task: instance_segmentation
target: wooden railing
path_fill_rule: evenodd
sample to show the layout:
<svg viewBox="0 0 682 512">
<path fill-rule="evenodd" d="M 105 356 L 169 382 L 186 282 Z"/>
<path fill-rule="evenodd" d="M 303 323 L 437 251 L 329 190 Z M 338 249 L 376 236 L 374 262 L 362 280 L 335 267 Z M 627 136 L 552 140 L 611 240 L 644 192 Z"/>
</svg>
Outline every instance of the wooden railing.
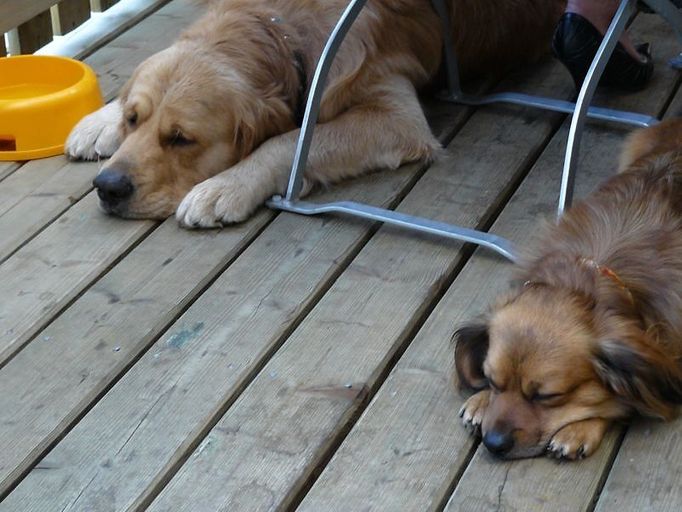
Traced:
<svg viewBox="0 0 682 512">
<path fill-rule="evenodd" d="M 53 36 L 58 36 L 66 34 L 89 19 L 92 12 L 102 12 L 120 0 L 0 0 L 0 57 L 8 52 L 3 36 L 6 32 L 11 42 L 10 46 L 12 53 L 32 53 L 53 40 Z"/>
</svg>

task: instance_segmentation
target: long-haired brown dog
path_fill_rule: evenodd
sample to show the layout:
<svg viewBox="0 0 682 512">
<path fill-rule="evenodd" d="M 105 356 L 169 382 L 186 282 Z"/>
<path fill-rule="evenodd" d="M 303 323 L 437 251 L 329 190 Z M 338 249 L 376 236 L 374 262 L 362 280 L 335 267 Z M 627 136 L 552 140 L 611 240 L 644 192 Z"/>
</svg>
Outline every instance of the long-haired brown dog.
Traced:
<svg viewBox="0 0 682 512">
<path fill-rule="evenodd" d="M 178 221 L 187 227 L 210 227 L 243 220 L 271 195 L 284 192 L 298 136 L 298 120 L 315 66 L 327 37 L 349 0 L 213 0 L 206 15 L 191 26 L 174 45 L 142 62 L 116 101 L 81 121 L 67 140 L 66 154 L 77 160 L 113 156 L 95 180 L 104 211 L 129 218 L 165 218 L 177 210 Z M 370 0 L 341 46 L 327 83 L 305 178 L 304 193 L 315 183 L 329 183 L 377 169 L 396 168 L 406 162 L 431 159 L 439 146 L 430 130 L 415 93 L 436 75 L 441 57 L 440 23 L 428 0 Z M 464 75 L 496 73 L 511 66 L 534 60 L 548 48 L 552 31 L 565 0 L 450 0 L 456 48 Z"/>
<path fill-rule="evenodd" d="M 486 448 L 504 458 L 532 457 L 547 450 L 551 455 L 575 460 L 595 452 L 611 420 L 638 414 L 665 419 L 674 417 L 676 405 L 682 401 L 682 120 L 673 120 L 633 134 L 625 147 L 620 172 L 571 209 L 543 235 L 518 270 L 519 279 L 513 290 L 496 303 L 484 323 L 463 327 L 456 332 L 455 364 L 460 385 L 477 391 L 461 408 L 464 423 L 472 430 L 480 430 Z"/>
</svg>

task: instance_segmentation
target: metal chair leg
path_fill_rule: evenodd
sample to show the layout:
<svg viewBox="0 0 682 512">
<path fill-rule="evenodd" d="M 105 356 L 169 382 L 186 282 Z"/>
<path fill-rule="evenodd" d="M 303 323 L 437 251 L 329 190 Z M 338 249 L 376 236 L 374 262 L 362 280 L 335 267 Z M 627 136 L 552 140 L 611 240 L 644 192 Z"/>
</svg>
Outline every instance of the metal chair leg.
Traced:
<svg viewBox="0 0 682 512">
<path fill-rule="evenodd" d="M 605 35 L 585 78 L 580 91 L 571 123 L 568 139 L 560 192 L 558 210 L 558 216 L 562 215 L 565 209 L 571 206 L 573 196 L 575 177 L 579 152 L 579 148 L 588 109 L 604 70 L 613 51 L 625 29 L 627 21 L 636 9 L 636 0 L 622 0 L 620 5 Z"/>
<path fill-rule="evenodd" d="M 448 89 L 446 94 L 440 96 L 441 100 L 473 106 L 479 106 L 497 103 L 508 103 L 564 113 L 575 113 L 576 103 L 556 99 L 518 93 L 508 92 L 479 96 L 468 95 L 462 91 L 460 83 L 459 70 L 452 37 L 453 33 L 445 0 L 430 0 L 440 18 L 444 42 L 444 59 Z M 633 125 L 639 127 L 647 127 L 659 121 L 652 116 L 600 107 L 588 107 L 587 116 L 596 119 Z M 668 0 L 653 0 L 668 3 Z"/>
<path fill-rule="evenodd" d="M 481 245 L 493 250 L 513 261 L 516 253 L 512 243 L 505 239 L 488 233 L 438 222 L 350 201 L 316 204 L 298 200 L 325 83 L 334 58 L 342 42 L 367 0 L 351 0 L 335 27 L 320 57 L 311 86 L 285 199 L 277 195 L 267 202 L 269 207 L 308 215 L 333 212 L 352 215 Z M 570 130 L 559 203 L 560 214 L 571 203 L 579 145 L 586 117 L 590 117 L 640 126 L 648 126 L 658 121 L 654 117 L 609 109 L 589 107 L 597 85 L 610 56 L 625 28 L 625 24 L 635 5 L 635 0 L 623 0 L 595 57 L 582 87 L 576 104 L 558 100 L 514 93 L 494 94 L 478 98 L 467 95 L 461 91 L 457 62 L 452 39 L 448 12 L 444 0 L 432 0 L 443 27 L 448 85 L 448 100 L 470 105 L 482 105 L 497 102 L 506 102 L 574 114 Z M 673 5 L 667 0 L 645 0 L 672 24 L 681 39 L 682 19 L 677 11 L 673 13 L 669 8 Z"/>
<path fill-rule="evenodd" d="M 334 58 L 348 31 L 368 0 L 351 0 L 332 32 L 323 50 L 313 77 L 304 115 L 286 195 L 286 200 L 291 201 L 297 200 L 300 194 L 304 173 L 306 166 L 311 142 L 319 113 L 319 109 L 327 78 Z"/>
<path fill-rule="evenodd" d="M 452 35 L 452 29 L 450 21 L 450 17 L 447 6 L 444 0 L 432 0 L 431 2 L 441 21 L 441 29 L 443 40 L 443 56 L 447 81 L 448 93 L 446 99 L 447 101 L 458 102 L 463 96 L 460 83 L 459 68 L 455 51 L 454 42 Z"/>
<path fill-rule="evenodd" d="M 494 250 L 506 258 L 514 260 L 515 254 L 512 243 L 505 239 L 488 233 L 452 225 L 359 203 L 346 201 L 322 204 L 316 204 L 300 201 L 299 197 L 314 130 L 319 112 L 319 108 L 327 77 L 333 60 L 339 47 L 355 19 L 366 3 L 366 0 L 352 0 L 343 13 L 326 44 L 319 61 L 312 81 L 292 169 L 288 185 L 286 197 L 275 196 L 266 203 L 271 208 L 307 215 L 313 215 L 323 213 L 343 213 L 391 224 L 466 242 L 472 242 Z"/>
</svg>

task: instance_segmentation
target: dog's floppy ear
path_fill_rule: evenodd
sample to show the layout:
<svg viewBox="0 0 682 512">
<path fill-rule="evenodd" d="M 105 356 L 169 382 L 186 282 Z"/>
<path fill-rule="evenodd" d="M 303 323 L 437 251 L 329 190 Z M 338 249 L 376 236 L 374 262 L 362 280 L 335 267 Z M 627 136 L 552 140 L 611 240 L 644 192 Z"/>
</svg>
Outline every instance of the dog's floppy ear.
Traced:
<svg viewBox="0 0 682 512">
<path fill-rule="evenodd" d="M 293 128 L 291 111 L 289 107 L 284 101 L 271 91 L 259 91 L 259 96 L 253 96 L 240 97 L 236 94 L 233 95 L 232 108 L 235 120 L 234 142 L 239 151 L 239 158 L 243 159 L 264 141 L 278 133 L 285 133 Z"/>
<path fill-rule="evenodd" d="M 647 342 L 646 336 L 643 332 L 641 335 L 624 341 L 611 339 L 602 340 L 595 350 L 593 363 L 597 373 L 607 387 L 628 405 L 641 414 L 669 420 L 675 416 L 677 404 L 682 403 L 682 365 L 670 355 L 666 355 L 656 345 Z"/>
<path fill-rule="evenodd" d="M 488 383 L 483 371 L 483 365 L 488 349 L 489 342 L 488 329 L 487 325 L 483 324 L 471 324 L 460 328 L 453 334 L 453 340 L 455 343 L 455 364 L 459 387 L 480 390 L 484 389 L 488 387 Z"/>
</svg>

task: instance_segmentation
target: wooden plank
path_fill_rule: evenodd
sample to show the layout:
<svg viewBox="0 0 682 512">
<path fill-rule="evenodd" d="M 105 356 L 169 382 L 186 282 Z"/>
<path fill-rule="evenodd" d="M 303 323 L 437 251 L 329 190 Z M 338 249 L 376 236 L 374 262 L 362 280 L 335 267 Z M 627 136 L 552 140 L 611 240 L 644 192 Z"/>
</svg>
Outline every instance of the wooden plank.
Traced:
<svg viewBox="0 0 682 512">
<path fill-rule="evenodd" d="M 102 12 L 104 11 L 113 5 L 119 2 L 119 0 L 90 0 L 91 6 L 93 12 Z"/>
<path fill-rule="evenodd" d="M 0 162 L 0 182 L 6 178 L 16 171 L 16 170 L 20 168 L 21 164 L 20 162 Z"/>
<path fill-rule="evenodd" d="M 37 161 L 31 165 L 26 165 L 3 182 L 0 187 L 0 264 L 65 211 L 82 198 L 92 189 L 92 180 L 96 175 L 100 165 L 94 161 L 75 165 L 66 161 L 62 156 L 54 159 Z M 18 191 L 10 200 L 4 201 L 2 196 L 7 196 L 14 191 Z"/>
<path fill-rule="evenodd" d="M 625 437 L 614 462 L 603 490 L 596 505 L 596 511 L 603 512 L 617 509 L 621 512 L 651 510 L 682 510 L 682 491 L 678 483 L 682 480 L 682 451 L 680 441 L 682 434 L 682 422 L 678 420 L 670 423 L 663 423 L 653 420 L 637 419 L 627 429 Z M 678 91 L 666 114 L 666 117 L 679 116 L 682 109 L 682 93 Z"/>
<path fill-rule="evenodd" d="M 46 323 L 94 280 L 98 278 L 126 250 L 156 224 L 150 221 L 134 221 L 124 222 L 102 214 L 97 207 L 98 200 L 95 193 L 90 193 L 70 209 L 35 238 L 0 266 L 0 281 L 2 285 L 3 306 L 0 312 L 0 366 L 36 334 Z"/>
<path fill-rule="evenodd" d="M 629 427 L 595 510 L 602 512 L 616 510 L 624 512 L 635 511 L 673 511 L 682 509 L 682 491 L 679 486 L 682 476 L 682 452 L 680 441 L 682 434 L 682 426 L 679 420 L 669 423 L 641 420 L 637 420 Z"/>
<path fill-rule="evenodd" d="M 150 508 L 154 510 L 201 509 L 257 510 L 286 507 L 332 441 L 371 391 L 384 368 L 408 336 L 411 329 L 456 269 L 462 255 L 461 245 L 383 229 L 365 247 L 249 387 L 223 416 L 226 407 L 235 399 L 228 387 L 216 404 L 213 419 L 221 419 Z M 400 211 L 413 212 L 466 225 L 475 225 L 490 214 L 489 205 L 494 205 L 509 184 L 526 166 L 552 129 L 551 116 L 531 112 L 522 117 L 503 109 L 478 112 L 457 136 L 444 158 L 430 169 L 401 204 Z M 185 440 L 148 492 L 167 479 L 166 471 L 185 459 L 187 448 L 199 442 L 211 421 L 187 430 L 178 439 Z M 491 147 L 481 134 L 491 129 L 499 145 Z M 148 498 L 143 495 L 136 504 L 145 506 Z M 508 147 L 526 148 L 510 155 Z M 164 430 L 163 439 L 178 435 Z M 462 172 L 476 167 L 476 173 Z M 209 482 L 205 474 L 214 472 Z M 222 381 L 216 374 L 211 381 Z"/>
<path fill-rule="evenodd" d="M 273 216 L 273 212 L 263 211 L 253 219 L 232 229 L 190 232 L 179 228 L 173 218 L 165 222 L 51 324 L 36 336 L 36 340 L 0 370 L 0 390 L 19 390 L 14 393 L 0 392 L 0 408 L 9 420 L 0 422 L 0 498 L 28 470 L 33 466 L 46 450 L 83 412 L 149 345 L 210 282 L 252 239 Z"/>
<path fill-rule="evenodd" d="M 41 49 L 38 53 L 43 54 L 67 56 L 81 60 L 114 39 L 127 30 L 169 2 L 171 0 L 137 0 L 132 4 L 125 4 L 118 9 L 106 11 L 105 15 L 94 17 L 81 27 L 77 33 L 72 33 L 71 37 L 54 41 Z M 173 10 L 177 10 L 181 5 L 190 15 L 185 18 L 185 23 L 189 22 L 199 10 L 199 5 L 192 4 L 192 0 L 175 0 Z"/>
<path fill-rule="evenodd" d="M 451 391 L 451 354 L 452 314 L 462 309 L 462 304 L 452 305 L 453 299 L 468 304 L 467 308 L 483 312 L 487 306 L 481 292 L 488 289 L 487 283 L 464 294 L 449 290 L 444 304 L 440 303 L 403 357 L 297 510 L 313 511 L 354 510 L 432 510 L 437 508 L 459 468 L 467 463 L 474 441 L 464 432 L 453 432 L 459 422 L 457 413 L 462 401 Z M 558 61 L 551 61 L 534 71 L 533 76 L 522 85 L 505 83 L 502 90 L 522 90 L 530 93 L 570 99 L 574 90 L 561 71 Z M 489 126 L 482 125 L 481 141 L 497 140 Z M 463 146 L 459 149 L 465 154 L 467 141 L 457 136 L 453 144 Z M 484 258 L 499 266 L 505 266 L 487 253 Z"/>
<path fill-rule="evenodd" d="M 0 218 L 15 205 L 45 184 L 53 175 L 69 165 L 68 161 L 63 157 L 56 157 L 49 159 L 40 159 L 23 166 L 22 168 L 10 174 L 0 185 Z M 85 164 L 84 168 L 88 168 L 92 164 Z"/>
<path fill-rule="evenodd" d="M 187 509 L 266 510 L 290 507 L 325 457 L 379 383 L 386 367 L 410 338 L 410 334 L 462 262 L 461 245 L 383 228 L 366 246 L 279 351 L 209 433 L 150 507 L 153 511 Z M 477 225 L 491 213 L 511 182 L 526 170 L 558 121 L 556 117 L 533 111 L 520 115 L 512 109 L 501 108 L 477 112 L 448 148 L 448 156 L 430 169 L 401 204 L 399 210 L 467 226 Z"/>
<path fill-rule="evenodd" d="M 53 40 L 51 15 L 49 10 L 48 10 L 37 15 L 30 20 L 18 26 L 18 35 L 21 54 L 29 54 L 34 52 L 49 42 Z"/>
<path fill-rule="evenodd" d="M 589 458 L 577 463 L 563 463 L 544 458 L 511 462 L 502 462 L 489 456 L 484 447 L 480 446 L 458 484 L 446 510 L 488 510 L 494 507 L 503 510 L 534 510 L 573 511 L 590 509 L 617 448 L 617 438 L 621 429 L 613 428 L 599 450 Z M 556 191 L 556 173 L 551 174 L 545 171 L 561 168 L 566 130 L 561 130 L 519 193 L 531 200 L 516 199 L 504 213 L 494 231 L 522 242 L 530 238 L 528 212 L 551 212 L 556 196 L 546 191 Z M 591 126 L 584 137 L 581 151 L 582 169 L 578 182 L 578 196 L 582 196 L 597 183 L 611 174 L 616 166 L 619 147 L 625 134 L 622 128 Z M 655 79 L 646 91 L 638 95 L 602 97 L 604 103 L 646 112 L 660 112 L 675 89 L 676 73 L 664 65 L 658 65 Z M 475 289 L 485 290 L 492 283 L 505 283 L 508 273 L 507 269 L 492 266 L 481 258 L 475 258 L 471 266 L 471 277 L 461 282 L 453 293 L 472 294 Z M 674 37 L 659 20 L 648 16 L 643 16 L 635 22 L 636 38 L 653 41 L 664 55 L 675 53 Z M 469 310 L 462 301 L 458 310 L 453 303 L 452 327 L 474 316 L 477 312 Z"/>
<path fill-rule="evenodd" d="M 110 507 L 109 499 L 98 492 L 100 478 L 118 480 L 118 471 L 141 471 L 147 478 L 128 479 L 125 486 L 114 485 L 117 506 L 125 508 L 125 503 L 134 500 L 183 439 L 182 431 L 166 441 L 154 460 L 156 466 L 141 453 L 157 452 L 159 437 L 148 445 L 145 439 L 152 434 L 144 417 L 151 413 L 182 417 L 172 399 L 194 379 L 213 378 L 216 372 L 229 372 L 219 386 L 240 386 L 317 299 L 371 233 L 370 224 L 288 215 L 280 215 L 204 294 L 168 333 L 156 342 L 128 374 L 40 464 L 0 505 L 0 510 L 39 509 L 46 507 Z M 163 321 L 152 322 L 155 317 L 169 318 L 169 313 L 142 302 L 136 306 L 142 310 L 132 313 L 134 298 L 150 296 L 148 292 L 133 295 L 128 308 L 103 304 L 103 296 L 129 297 L 120 283 L 154 279 L 151 275 L 139 275 L 135 250 L 115 269 L 37 338 L 49 337 L 52 349 L 33 342 L 0 372 L 0 389 L 9 384 L 25 389 L 40 389 L 40 394 L 28 392 L 28 398 L 2 394 L 0 409 L 12 411 L 13 425 L 0 426 L 0 449 L 6 462 L 0 461 L 3 489 L 7 489 L 63 431 L 114 378 L 121 365 L 133 358 L 165 327 Z M 376 174 L 350 183 L 324 195 L 322 199 L 350 198 L 364 202 L 379 197 L 386 206 L 396 201 L 413 182 L 418 168 L 410 165 L 394 173 Z M 124 359 L 118 366 L 97 360 L 103 356 L 92 343 L 92 336 L 106 339 L 109 347 L 124 328 L 130 343 L 120 344 Z M 98 438 L 98 449 L 82 451 L 82 433 L 103 427 L 102 417 L 111 413 L 119 416 L 131 425 L 118 424 Z M 199 421 L 216 407 L 214 401 L 203 399 L 189 407 L 198 409 L 181 421 L 171 421 L 179 427 L 190 428 L 186 422 Z M 148 256 L 164 257 L 167 233 L 154 242 L 155 233 L 140 245 Z M 173 272 L 177 272 L 191 260 L 196 240 L 188 239 L 181 243 L 189 253 Z M 156 294 L 166 293 L 169 303 L 178 285 L 162 281 Z M 449 112 L 459 112 L 450 122 L 457 124 L 467 116 L 467 110 L 447 105 Z M 46 377 L 44 361 L 59 357 L 59 363 Z M 89 368 L 86 383 L 76 383 L 81 368 Z M 184 373 L 183 383 L 170 390 L 165 387 Z M 152 405 L 157 391 L 171 399 Z M 205 257 L 193 265 L 204 266 L 216 265 Z M 144 450 L 131 458 L 125 447 Z M 39 468 L 48 466 L 59 470 L 48 475 Z M 139 391 L 153 381 L 158 382 L 145 393 Z M 147 321 L 130 322 L 130 314 Z M 181 350 L 185 340 L 192 340 L 186 350 Z M 148 469 L 130 464 L 153 464 Z M 171 271 L 163 281 L 175 279 Z M 194 390 L 203 389 L 191 383 Z"/>
<path fill-rule="evenodd" d="M 0 4 L 0 33 L 4 33 L 30 20 L 35 17 L 48 11 L 50 7 L 60 0 L 3 0 Z"/>
<path fill-rule="evenodd" d="M 66 34 L 86 21 L 90 18 L 90 0 L 62 0 L 53 11 L 53 18 L 54 35 L 62 35 Z"/>
</svg>

